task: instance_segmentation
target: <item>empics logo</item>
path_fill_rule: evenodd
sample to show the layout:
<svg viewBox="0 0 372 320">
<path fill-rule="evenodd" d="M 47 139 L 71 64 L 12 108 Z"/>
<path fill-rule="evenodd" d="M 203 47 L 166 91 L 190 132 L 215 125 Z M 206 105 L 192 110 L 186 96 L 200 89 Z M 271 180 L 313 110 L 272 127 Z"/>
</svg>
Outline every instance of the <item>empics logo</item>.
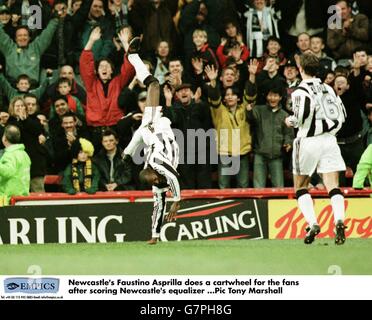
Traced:
<svg viewBox="0 0 372 320">
<path fill-rule="evenodd" d="M 53 293 L 57 293 L 59 289 L 59 279 L 51 278 L 31 278 L 22 277 L 18 278 L 8 278 L 4 280 L 4 289 L 5 293 L 12 293 L 19 292 L 32 294 Z"/>
<path fill-rule="evenodd" d="M 15 290 L 15 289 L 19 288 L 19 285 L 13 282 L 6 284 L 6 288 L 11 291 Z"/>
</svg>

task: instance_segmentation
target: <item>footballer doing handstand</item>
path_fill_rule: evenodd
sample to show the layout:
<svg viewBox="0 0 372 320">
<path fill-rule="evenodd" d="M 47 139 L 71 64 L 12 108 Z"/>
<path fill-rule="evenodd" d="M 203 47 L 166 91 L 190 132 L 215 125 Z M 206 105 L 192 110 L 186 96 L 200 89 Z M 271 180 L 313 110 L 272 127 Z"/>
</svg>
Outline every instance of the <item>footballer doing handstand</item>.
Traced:
<svg viewBox="0 0 372 320">
<path fill-rule="evenodd" d="M 123 152 L 123 158 L 125 162 L 131 161 L 139 144 L 145 143 L 146 149 L 145 153 L 146 157 L 144 168 L 139 174 L 141 182 L 152 186 L 154 198 L 154 207 L 152 219 L 152 238 L 147 242 L 150 244 L 156 244 L 159 238 L 161 227 L 166 210 L 166 193 L 170 190 L 173 196 L 174 201 L 167 216 L 167 221 L 172 221 L 176 219 L 177 211 L 179 210 L 181 197 L 180 190 L 179 175 L 176 170 L 178 165 L 179 153 L 179 148 L 170 126 L 171 122 L 168 118 L 163 117 L 161 112 L 162 108 L 159 104 L 160 96 L 160 86 L 158 80 L 151 75 L 143 62 L 137 53 L 140 39 L 135 37 L 131 42 L 128 52 L 128 59 L 135 69 L 137 78 L 147 86 L 147 97 L 145 110 L 142 119 L 141 125 L 134 134 L 130 142 Z"/>
</svg>

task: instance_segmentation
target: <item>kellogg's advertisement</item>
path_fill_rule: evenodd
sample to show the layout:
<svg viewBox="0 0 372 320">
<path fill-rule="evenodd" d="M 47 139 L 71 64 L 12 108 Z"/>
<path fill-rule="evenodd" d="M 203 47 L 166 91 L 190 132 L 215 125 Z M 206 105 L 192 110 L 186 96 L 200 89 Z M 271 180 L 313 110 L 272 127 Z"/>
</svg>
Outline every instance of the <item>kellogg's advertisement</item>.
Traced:
<svg viewBox="0 0 372 320">
<path fill-rule="evenodd" d="M 301 212 L 297 206 L 296 200 L 270 200 L 268 205 L 269 211 L 269 239 L 287 239 L 304 238 L 307 224 Z M 346 214 L 345 224 L 347 225 L 346 234 L 347 238 L 372 238 L 372 198 L 350 198 L 345 200 Z M 314 204 L 319 224 L 321 228 L 321 233 L 316 237 L 321 238 L 334 238 L 334 221 L 332 209 L 329 199 L 315 199 Z"/>
</svg>

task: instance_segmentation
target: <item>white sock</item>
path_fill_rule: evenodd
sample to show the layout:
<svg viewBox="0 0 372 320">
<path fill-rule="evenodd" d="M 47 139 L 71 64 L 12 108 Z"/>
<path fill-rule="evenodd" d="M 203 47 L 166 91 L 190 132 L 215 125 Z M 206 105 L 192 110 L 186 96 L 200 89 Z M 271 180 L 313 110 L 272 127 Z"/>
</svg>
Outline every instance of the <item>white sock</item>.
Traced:
<svg viewBox="0 0 372 320">
<path fill-rule="evenodd" d="M 139 81 L 140 81 L 143 83 L 146 78 L 151 75 L 146 66 L 141 59 L 138 54 L 129 54 L 128 57 L 129 62 L 132 64 L 136 71 L 136 75 Z"/>
<path fill-rule="evenodd" d="M 298 201 L 298 205 L 303 214 L 305 219 L 311 228 L 314 224 L 318 224 L 317 221 L 314 208 L 313 201 L 310 194 L 306 193 L 298 198 L 297 201 Z"/>
<path fill-rule="evenodd" d="M 331 203 L 334 215 L 334 220 L 336 224 L 338 220 L 344 221 L 345 217 L 345 209 L 344 196 L 340 194 L 336 194 L 331 197 Z"/>
</svg>

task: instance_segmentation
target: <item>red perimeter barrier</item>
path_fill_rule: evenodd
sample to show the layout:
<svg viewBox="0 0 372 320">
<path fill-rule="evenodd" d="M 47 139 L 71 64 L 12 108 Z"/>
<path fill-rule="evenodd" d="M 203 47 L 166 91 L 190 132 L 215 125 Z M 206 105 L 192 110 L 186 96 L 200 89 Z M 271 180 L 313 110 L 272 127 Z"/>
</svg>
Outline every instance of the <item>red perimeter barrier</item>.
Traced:
<svg viewBox="0 0 372 320">
<path fill-rule="evenodd" d="M 248 188 L 246 189 L 228 189 L 186 190 L 182 191 L 182 199 L 204 199 L 209 198 L 213 199 L 246 198 L 285 198 L 292 199 L 296 196 L 293 188 L 262 188 L 260 189 Z M 98 192 L 94 195 L 90 195 L 85 193 L 81 193 L 74 195 L 69 195 L 65 193 L 32 193 L 28 196 L 16 196 L 11 198 L 11 205 L 14 205 L 18 202 L 24 201 L 67 200 L 112 199 L 127 199 L 131 202 L 135 202 L 137 199 L 152 198 L 152 191 L 122 191 L 120 192 Z M 346 197 L 367 197 L 372 196 L 372 189 L 355 190 L 352 188 L 341 188 L 343 191 Z M 310 189 L 310 194 L 315 197 L 327 197 L 328 195 L 327 190 Z"/>
</svg>

